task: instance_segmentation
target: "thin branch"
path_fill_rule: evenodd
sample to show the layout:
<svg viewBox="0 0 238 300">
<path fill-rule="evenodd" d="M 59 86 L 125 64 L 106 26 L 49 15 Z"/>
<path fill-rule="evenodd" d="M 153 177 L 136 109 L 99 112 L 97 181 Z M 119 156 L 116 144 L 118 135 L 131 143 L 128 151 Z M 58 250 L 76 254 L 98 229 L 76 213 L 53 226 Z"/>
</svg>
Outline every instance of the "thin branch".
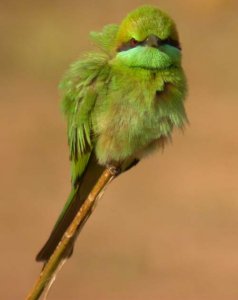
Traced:
<svg viewBox="0 0 238 300">
<path fill-rule="evenodd" d="M 46 263 L 32 289 L 26 298 L 26 300 L 37 300 L 41 295 L 46 288 L 47 288 L 48 284 L 52 282 L 59 266 L 63 259 L 65 259 L 63 255 L 69 244 L 71 240 L 75 237 L 77 233 L 77 229 L 79 225 L 87 214 L 93 207 L 98 197 L 101 194 L 108 183 L 115 178 L 118 173 L 118 168 L 111 166 L 105 170 L 83 204 L 75 217 L 63 236 L 57 247 L 52 255 Z"/>
</svg>

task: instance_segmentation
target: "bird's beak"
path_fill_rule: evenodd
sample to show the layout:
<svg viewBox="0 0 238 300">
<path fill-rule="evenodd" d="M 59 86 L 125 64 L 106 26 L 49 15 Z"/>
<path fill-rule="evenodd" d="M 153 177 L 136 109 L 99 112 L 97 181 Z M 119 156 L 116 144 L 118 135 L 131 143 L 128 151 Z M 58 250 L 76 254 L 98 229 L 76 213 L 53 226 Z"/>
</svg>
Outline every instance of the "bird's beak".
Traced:
<svg viewBox="0 0 238 300">
<path fill-rule="evenodd" d="M 145 41 L 145 45 L 146 45 L 150 47 L 158 48 L 159 47 L 161 43 L 160 44 L 161 40 L 155 35 L 151 35 L 147 37 Z"/>
</svg>

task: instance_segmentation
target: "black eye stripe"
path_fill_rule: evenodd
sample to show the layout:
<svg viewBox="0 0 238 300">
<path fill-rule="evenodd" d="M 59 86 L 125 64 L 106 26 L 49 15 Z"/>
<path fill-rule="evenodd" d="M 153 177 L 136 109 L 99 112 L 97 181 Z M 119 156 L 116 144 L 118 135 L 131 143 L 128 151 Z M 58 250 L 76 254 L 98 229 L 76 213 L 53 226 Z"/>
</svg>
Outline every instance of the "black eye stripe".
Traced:
<svg viewBox="0 0 238 300">
<path fill-rule="evenodd" d="M 142 46 L 146 45 L 146 40 L 142 41 L 138 41 L 133 38 L 127 42 L 123 43 L 117 50 L 117 52 L 126 51 L 130 49 L 134 48 L 138 46 Z M 162 45 L 169 45 L 179 49 L 180 51 L 181 49 L 181 47 L 179 41 L 175 40 L 171 38 L 168 38 L 163 40 L 159 39 L 158 46 L 158 47 Z"/>
<path fill-rule="evenodd" d="M 125 51 L 136 47 L 139 45 L 143 45 L 143 42 L 140 42 L 138 41 L 133 38 L 131 39 L 127 42 L 123 43 L 117 50 L 117 52 Z"/>
<path fill-rule="evenodd" d="M 177 48 L 181 50 L 181 47 L 179 41 L 171 39 L 172 38 L 168 38 L 164 40 L 161 40 L 161 44 L 165 44 L 170 45 Z"/>
</svg>

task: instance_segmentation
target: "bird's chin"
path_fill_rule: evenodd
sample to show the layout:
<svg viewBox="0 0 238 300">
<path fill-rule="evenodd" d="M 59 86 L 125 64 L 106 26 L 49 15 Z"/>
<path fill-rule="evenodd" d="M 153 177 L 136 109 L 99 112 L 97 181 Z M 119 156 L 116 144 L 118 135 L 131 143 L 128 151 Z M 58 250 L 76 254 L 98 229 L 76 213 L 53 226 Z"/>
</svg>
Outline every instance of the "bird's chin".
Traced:
<svg viewBox="0 0 238 300">
<path fill-rule="evenodd" d="M 148 47 L 137 47 L 126 51 L 124 51 L 117 53 L 116 60 L 119 63 L 127 66 L 133 68 L 154 69 L 162 70 L 167 69 L 173 66 L 174 65 L 174 61 L 172 60 L 170 56 L 156 48 Z"/>
</svg>

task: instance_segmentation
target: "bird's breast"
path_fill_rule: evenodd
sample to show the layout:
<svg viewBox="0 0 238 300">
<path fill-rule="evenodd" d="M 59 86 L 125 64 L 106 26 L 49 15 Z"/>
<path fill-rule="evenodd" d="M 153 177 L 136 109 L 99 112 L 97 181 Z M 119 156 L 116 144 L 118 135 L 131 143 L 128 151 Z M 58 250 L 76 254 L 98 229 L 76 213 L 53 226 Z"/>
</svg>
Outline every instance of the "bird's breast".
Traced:
<svg viewBox="0 0 238 300">
<path fill-rule="evenodd" d="M 105 164 L 111 161 L 121 161 L 132 155 L 162 137 L 170 136 L 172 129 L 174 125 L 170 118 L 173 114 L 177 119 L 176 112 L 178 105 L 173 106 L 174 94 L 176 91 L 176 86 L 171 82 L 165 82 L 163 76 L 160 76 L 154 72 L 146 72 L 143 74 L 127 74 L 125 73 L 121 76 L 112 76 L 110 83 L 102 93 L 97 101 L 93 114 L 93 129 L 95 134 L 96 144 L 96 153 L 100 163 Z M 175 99 L 175 103 L 179 102 Z"/>
</svg>

